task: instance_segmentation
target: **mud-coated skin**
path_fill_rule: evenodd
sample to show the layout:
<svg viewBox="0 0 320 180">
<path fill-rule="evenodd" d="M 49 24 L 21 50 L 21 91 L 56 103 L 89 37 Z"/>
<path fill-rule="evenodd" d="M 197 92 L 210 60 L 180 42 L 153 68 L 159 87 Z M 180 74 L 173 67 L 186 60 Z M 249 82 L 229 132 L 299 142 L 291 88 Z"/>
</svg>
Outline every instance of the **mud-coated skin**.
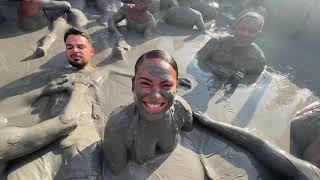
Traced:
<svg viewBox="0 0 320 180">
<path fill-rule="evenodd" d="M 196 10 L 200 12 L 201 13 L 204 20 L 214 19 L 216 16 L 218 12 L 218 8 L 217 5 L 214 0 L 192 0 L 190 6 L 191 8 Z"/>
<path fill-rule="evenodd" d="M 186 0 L 182 0 L 178 3 L 176 2 L 170 3 L 172 4 L 170 8 L 166 10 L 163 19 L 166 23 L 184 28 L 191 29 L 195 26 L 197 27 L 199 31 L 205 31 L 205 29 L 203 19 L 201 12 L 198 11 L 194 9 L 190 8 L 190 4 L 191 3 Z"/>
<path fill-rule="evenodd" d="M 39 20 L 43 22 L 47 13 L 48 17 L 47 18 L 49 22 L 61 16 L 67 11 L 71 8 L 71 4 L 66 1 L 41 0 L 22 0 L 18 9 L 19 23 L 20 27 L 25 30 L 33 30 L 37 29 L 39 24 Z M 44 12 L 47 11 L 49 12 Z"/>
<path fill-rule="evenodd" d="M 297 158 L 273 146 L 272 144 L 253 134 L 247 130 L 227 124 L 210 119 L 208 116 L 200 112 L 193 112 L 194 121 L 198 122 L 207 128 L 223 137 L 228 139 L 234 143 L 237 144 L 245 149 L 249 152 L 262 163 L 269 168 L 275 172 L 289 179 L 301 180 L 318 179 L 320 178 L 320 170 L 315 166 L 307 162 Z"/>
<path fill-rule="evenodd" d="M 254 43 L 252 43 L 248 46 L 242 47 L 235 46 L 234 40 L 234 36 L 224 36 L 210 39 L 198 52 L 196 56 L 198 60 L 204 63 L 209 67 L 212 72 L 220 77 L 230 77 L 235 76 L 239 73 L 244 74 L 244 78 L 251 75 L 255 76 L 259 76 L 264 69 L 266 65 L 266 60 L 264 54 L 260 48 Z"/>
<path fill-rule="evenodd" d="M 30 154 L 39 149 L 45 146 L 63 136 L 71 132 L 76 128 L 77 124 L 76 119 L 71 119 L 70 122 L 63 122 L 62 117 L 57 117 L 40 123 L 30 127 L 21 128 L 19 127 L 0 127 L 0 178 L 1 180 L 4 172 L 7 162 L 21 157 Z"/>
<path fill-rule="evenodd" d="M 320 101 L 316 101 L 318 102 L 313 103 L 305 108 L 298 112 L 292 120 L 290 128 L 291 148 L 291 153 L 298 157 L 307 161 L 313 164 L 318 167 L 320 167 L 320 157 L 319 153 L 320 145 Z"/>
<path fill-rule="evenodd" d="M 61 115 L 63 122 L 67 123 L 73 119 L 77 119 L 78 125 L 74 132 L 57 142 L 53 148 L 53 152 L 48 152 L 34 160 L 26 164 L 22 162 L 22 166 L 15 166 L 15 169 L 10 172 L 8 176 L 8 180 L 15 179 L 23 179 L 27 178 L 34 179 L 42 179 L 42 174 L 48 174 L 47 179 L 80 179 L 87 178 L 100 179 L 102 178 L 101 165 L 101 158 L 102 153 L 100 145 L 102 132 L 99 132 L 100 126 L 104 126 L 103 115 L 99 114 L 95 106 L 99 107 L 97 87 L 102 78 L 99 75 L 87 70 L 81 70 L 63 77 L 59 82 L 57 79 L 56 83 L 49 83 L 50 88 L 45 88 L 45 92 L 41 96 L 49 96 L 52 98 L 58 98 L 60 95 L 69 100 L 64 109 Z M 32 174 L 26 174 L 27 170 L 32 168 Z M 57 107 L 53 105 L 52 109 Z"/>
<path fill-rule="evenodd" d="M 20 5 L 18 13 L 19 15 L 19 24 L 22 29 L 27 30 L 34 30 L 38 28 L 39 24 L 44 24 L 44 20 L 48 23 L 48 27 L 49 33 L 39 40 L 38 46 L 33 55 L 32 58 L 38 58 L 46 55 L 48 50 L 55 41 L 58 34 L 64 33 L 67 29 L 69 24 L 73 26 L 78 27 L 84 26 L 87 22 L 87 18 L 80 10 L 71 8 L 70 2 L 65 1 L 43 0 L 23 0 Z"/>
<path fill-rule="evenodd" d="M 154 30 L 155 26 L 155 20 L 153 16 L 147 9 L 142 11 L 137 10 L 132 7 L 128 5 L 125 5 L 120 8 L 118 12 L 111 17 L 108 22 L 108 26 L 110 31 L 115 34 L 115 36 L 119 38 L 120 37 L 122 36 L 115 26 L 120 22 L 125 19 L 127 20 L 127 28 L 130 29 L 134 30 L 140 33 L 142 33 L 146 36 L 150 35 L 153 30 Z"/>
<path fill-rule="evenodd" d="M 157 156 L 158 155 L 170 152 L 175 148 L 180 139 L 180 135 L 179 133 L 181 129 L 188 131 L 192 130 L 192 112 L 190 107 L 187 102 L 180 97 L 176 95 L 172 106 L 167 110 L 164 118 L 159 121 L 151 123 L 142 119 L 138 112 L 135 104 L 133 103 L 127 106 L 122 106 L 112 112 L 108 120 L 105 130 L 105 134 L 103 144 L 103 148 L 105 157 L 108 161 L 112 171 L 117 174 L 127 166 L 128 160 L 133 160 L 140 164 Z"/>
</svg>

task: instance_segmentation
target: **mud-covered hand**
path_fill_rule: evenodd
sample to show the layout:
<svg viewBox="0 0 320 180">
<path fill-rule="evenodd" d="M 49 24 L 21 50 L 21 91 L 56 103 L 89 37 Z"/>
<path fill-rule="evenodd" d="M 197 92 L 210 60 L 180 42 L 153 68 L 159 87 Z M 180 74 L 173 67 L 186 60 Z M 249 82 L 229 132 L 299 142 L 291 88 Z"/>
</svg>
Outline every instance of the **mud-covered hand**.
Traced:
<svg viewBox="0 0 320 180">
<path fill-rule="evenodd" d="M 205 125 L 210 124 L 211 121 L 212 123 L 212 121 L 208 115 L 202 112 L 198 111 L 193 111 L 193 116 L 194 120 L 196 120 L 200 122 Z"/>
<path fill-rule="evenodd" d="M 40 96 L 40 97 L 43 96 L 47 96 L 57 93 L 62 92 L 67 90 L 67 86 L 64 85 L 68 82 L 68 76 L 64 75 L 62 76 L 61 77 L 54 80 L 50 81 L 46 87 L 45 87 Z"/>
<path fill-rule="evenodd" d="M 93 82 L 88 74 L 80 73 L 73 73 L 75 74 L 70 74 L 61 76 L 61 77 L 51 81 L 45 88 L 40 96 L 46 96 L 57 93 L 62 92 L 69 92 L 69 93 L 73 92 L 74 89 L 76 84 L 82 84 L 88 87 L 93 86 L 94 86 L 95 83 Z"/>
</svg>

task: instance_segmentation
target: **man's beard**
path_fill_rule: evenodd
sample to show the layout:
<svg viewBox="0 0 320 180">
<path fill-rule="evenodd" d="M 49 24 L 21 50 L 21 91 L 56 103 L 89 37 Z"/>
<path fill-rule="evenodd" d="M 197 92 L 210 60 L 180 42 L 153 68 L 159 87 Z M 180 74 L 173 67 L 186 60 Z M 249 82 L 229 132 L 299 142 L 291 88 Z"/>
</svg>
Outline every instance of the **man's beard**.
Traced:
<svg viewBox="0 0 320 180">
<path fill-rule="evenodd" d="M 88 64 L 83 62 L 83 61 L 79 63 L 80 62 L 69 61 L 69 64 L 74 67 L 78 69 L 82 69 Z"/>
</svg>

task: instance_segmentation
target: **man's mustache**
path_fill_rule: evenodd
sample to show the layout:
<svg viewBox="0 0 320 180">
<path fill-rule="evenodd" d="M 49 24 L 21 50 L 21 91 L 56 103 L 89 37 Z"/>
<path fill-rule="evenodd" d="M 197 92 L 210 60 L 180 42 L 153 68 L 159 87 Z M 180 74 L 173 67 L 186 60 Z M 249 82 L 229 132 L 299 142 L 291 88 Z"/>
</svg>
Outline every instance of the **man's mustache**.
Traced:
<svg viewBox="0 0 320 180">
<path fill-rule="evenodd" d="M 77 57 L 84 57 L 80 54 L 72 54 L 71 56 L 72 58 Z"/>
</svg>

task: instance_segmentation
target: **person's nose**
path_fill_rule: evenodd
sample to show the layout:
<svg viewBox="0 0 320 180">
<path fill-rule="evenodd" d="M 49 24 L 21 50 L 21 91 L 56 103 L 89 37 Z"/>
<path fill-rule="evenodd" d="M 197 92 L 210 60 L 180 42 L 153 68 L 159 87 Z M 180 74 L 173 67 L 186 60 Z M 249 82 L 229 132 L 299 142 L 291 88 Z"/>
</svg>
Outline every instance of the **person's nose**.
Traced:
<svg viewBox="0 0 320 180">
<path fill-rule="evenodd" d="M 158 99 L 162 97 L 162 96 L 159 89 L 158 88 L 154 88 L 151 92 L 150 94 L 150 98 L 154 99 Z"/>
<path fill-rule="evenodd" d="M 79 48 L 75 47 L 73 47 L 72 50 L 73 53 L 78 53 L 79 52 Z"/>
</svg>

